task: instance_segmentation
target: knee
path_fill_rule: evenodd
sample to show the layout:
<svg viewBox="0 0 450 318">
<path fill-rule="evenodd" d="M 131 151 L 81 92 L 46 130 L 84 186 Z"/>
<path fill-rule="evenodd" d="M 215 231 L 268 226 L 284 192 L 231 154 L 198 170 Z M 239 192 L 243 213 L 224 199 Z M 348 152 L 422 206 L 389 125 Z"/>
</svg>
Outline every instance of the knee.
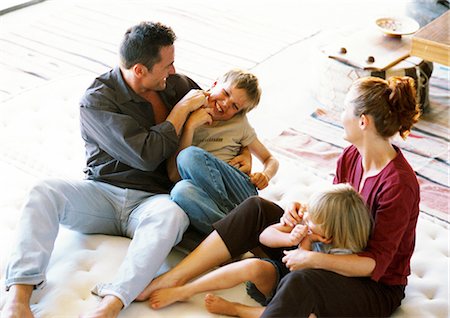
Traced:
<svg viewBox="0 0 450 318">
<path fill-rule="evenodd" d="M 205 160 L 202 158 L 204 158 L 206 151 L 198 147 L 194 146 L 191 146 L 184 149 L 178 154 L 177 159 L 177 164 L 179 169 L 185 169 L 185 170 L 195 166 L 201 160 Z"/>
<path fill-rule="evenodd" d="M 37 182 L 32 188 L 30 192 L 30 198 L 35 198 L 35 199 L 47 197 L 53 197 L 61 193 L 60 189 L 61 187 L 61 180 L 52 178 L 50 179 L 44 179 Z"/>
<path fill-rule="evenodd" d="M 266 276 L 267 274 L 267 269 L 266 265 L 272 266 L 269 262 L 256 258 L 252 258 L 244 260 L 245 264 L 245 271 L 249 276 L 251 281 L 253 281 L 258 278 L 262 276 Z"/>
<path fill-rule="evenodd" d="M 160 217 L 161 226 L 167 227 L 172 229 L 176 229 L 176 228 L 180 229 L 184 232 L 187 228 L 189 224 L 189 218 L 180 206 L 170 200 L 162 210 L 165 210 L 158 214 Z"/>
<path fill-rule="evenodd" d="M 172 200 L 176 202 L 181 202 L 185 200 L 190 200 L 196 192 L 196 187 L 191 181 L 187 180 L 179 180 L 181 181 L 177 182 L 171 191 L 170 195 Z"/>
<path fill-rule="evenodd" d="M 277 223 L 282 215 L 283 211 L 279 206 L 272 202 L 262 198 L 258 196 L 251 196 L 241 203 L 241 208 L 249 212 L 245 213 L 252 213 L 257 219 L 262 221 L 267 224 Z"/>
<path fill-rule="evenodd" d="M 243 202 L 240 204 L 249 208 L 252 207 L 251 211 L 252 210 L 256 211 L 262 209 L 260 208 L 265 200 L 258 196 L 251 196 L 243 201 Z"/>
</svg>

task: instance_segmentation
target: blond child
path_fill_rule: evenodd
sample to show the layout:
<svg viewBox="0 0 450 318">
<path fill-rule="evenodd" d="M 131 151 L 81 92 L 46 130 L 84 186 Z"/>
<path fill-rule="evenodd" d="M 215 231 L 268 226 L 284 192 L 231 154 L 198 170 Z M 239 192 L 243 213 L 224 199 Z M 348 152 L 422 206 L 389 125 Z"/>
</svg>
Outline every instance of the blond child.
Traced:
<svg viewBox="0 0 450 318">
<path fill-rule="evenodd" d="M 267 227 L 260 235 L 260 243 L 272 248 L 300 246 L 304 249 L 319 251 L 324 253 L 347 254 L 360 252 L 365 248 L 371 229 L 371 218 L 362 197 L 348 184 L 337 184 L 326 190 L 316 193 L 311 199 L 307 207 L 307 212 L 303 212 L 303 223 L 293 227 L 279 223 Z M 264 306 L 270 301 L 279 282 L 289 271 L 281 260 L 249 258 L 219 268 L 193 281 L 182 286 L 157 290 L 150 295 L 151 308 L 158 309 L 180 300 L 186 299 L 195 294 L 202 292 L 230 288 L 247 281 L 247 291 L 249 295 Z M 213 295 L 208 294 L 205 298 L 206 307 L 210 312 L 241 317 L 260 317 L 265 307 L 252 307 L 237 303 L 232 303 Z"/>
</svg>

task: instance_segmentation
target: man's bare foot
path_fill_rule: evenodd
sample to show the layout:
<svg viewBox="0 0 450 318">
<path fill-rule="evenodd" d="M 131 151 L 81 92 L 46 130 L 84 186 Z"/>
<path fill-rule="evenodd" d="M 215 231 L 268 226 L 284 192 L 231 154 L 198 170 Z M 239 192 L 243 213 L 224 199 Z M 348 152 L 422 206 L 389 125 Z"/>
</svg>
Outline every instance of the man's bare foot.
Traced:
<svg viewBox="0 0 450 318">
<path fill-rule="evenodd" d="M 1 318 L 34 318 L 33 314 L 28 304 L 23 304 L 15 302 L 9 302 L 7 301 L 2 309 L 1 314 Z"/>
<path fill-rule="evenodd" d="M 104 297 L 95 311 L 81 315 L 80 314 L 80 318 L 115 318 L 119 315 L 120 311 L 123 307 L 122 301 L 116 297 L 111 295 L 108 295 Z"/>
<path fill-rule="evenodd" d="M 175 277 L 170 277 L 173 276 L 170 271 L 156 278 L 152 281 L 147 286 L 136 298 L 135 300 L 138 301 L 144 301 L 148 300 L 151 294 L 155 291 L 160 289 L 167 288 L 175 287 L 183 285 L 185 282 L 185 280 L 179 279 Z"/>
<path fill-rule="evenodd" d="M 167 306 L 178 301 L 184 300 L 190 297 L 192 295 L 182 286 L 180 287 L 165 288 L 154 291 L 150 296 L 150 306 L 154 309 L 159 309 Z"/>
<path fill-rule="evenodd" d="M 206 294 L 204 298 L 205 306 L 208 311 L 215 314 L 219 314 L 231 316 L 238 316 L 238 314 L 235 308 L 234 303 L 228 301 L 220 297 L 213 294 Z"/>
</svg>

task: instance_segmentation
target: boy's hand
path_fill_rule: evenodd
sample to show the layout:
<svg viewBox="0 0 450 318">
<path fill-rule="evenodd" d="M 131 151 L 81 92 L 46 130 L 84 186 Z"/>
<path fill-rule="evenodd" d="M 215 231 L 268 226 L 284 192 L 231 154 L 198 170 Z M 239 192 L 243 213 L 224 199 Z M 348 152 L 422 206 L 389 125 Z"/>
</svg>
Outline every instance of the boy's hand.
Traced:
<svg viewBox="0 0 450 318">
<path fill-rule="evenodd" d="M 308 234 L 308 227 L 304 225 L 300 224 L 297 224 L 292 230 L 289 235 L 292 243 L 292 246 L 297 245 L 299 245 L 302 241 Z"/>
<path fill-rule="evenodd" d="M 198 127 L 204 124 L 211 124 L 213 120 L 211 115 L 212 109 L 210 108 L 199 108 L 191 113 L 186 123 L 186 128 L 195 130 Z"/>
<path fill-rule="evenodd" d="M 285 210 L 283 215 L 280 219 L 280 223 L 290 226 L 294 227 L 296 225 L 301 223 L 303 219 L 303 214 L 306 210 L 306 206 L 298 202 L 292 202 Z"/>
<path fill-rule="evenodd" d="M 269 179 L 265 173 L 263 172 L 256 172 L 258 173 L 251 174 L 250 177 L 250 181 L 254 184 L 257 189 L 261 190 L 268 186 L 269 180 Z"/>
</svg>

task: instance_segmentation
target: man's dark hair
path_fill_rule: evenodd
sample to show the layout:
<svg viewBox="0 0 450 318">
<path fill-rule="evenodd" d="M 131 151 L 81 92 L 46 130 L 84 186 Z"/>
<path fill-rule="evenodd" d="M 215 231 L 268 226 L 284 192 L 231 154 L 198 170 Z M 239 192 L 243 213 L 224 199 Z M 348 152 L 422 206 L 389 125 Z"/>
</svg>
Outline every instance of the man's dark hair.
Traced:
<svg viewBox="0 0 450 318">
<path fill-rule="evenodd" d="M 174 41 L 176 40 L 176 36 L 172 29 L 158 22 L 141 22 L 141 23 L 130 28 L 126 32 L 120 46 L 120 55 L 121 63 L 124 68 L 129 69 L 136 64 L 140 63 L 146 66 L 150 71 L 154 64 L 158 63 L 161 59 L 160 51 L 162 47 L 173 45 Z"/>
</svg>

